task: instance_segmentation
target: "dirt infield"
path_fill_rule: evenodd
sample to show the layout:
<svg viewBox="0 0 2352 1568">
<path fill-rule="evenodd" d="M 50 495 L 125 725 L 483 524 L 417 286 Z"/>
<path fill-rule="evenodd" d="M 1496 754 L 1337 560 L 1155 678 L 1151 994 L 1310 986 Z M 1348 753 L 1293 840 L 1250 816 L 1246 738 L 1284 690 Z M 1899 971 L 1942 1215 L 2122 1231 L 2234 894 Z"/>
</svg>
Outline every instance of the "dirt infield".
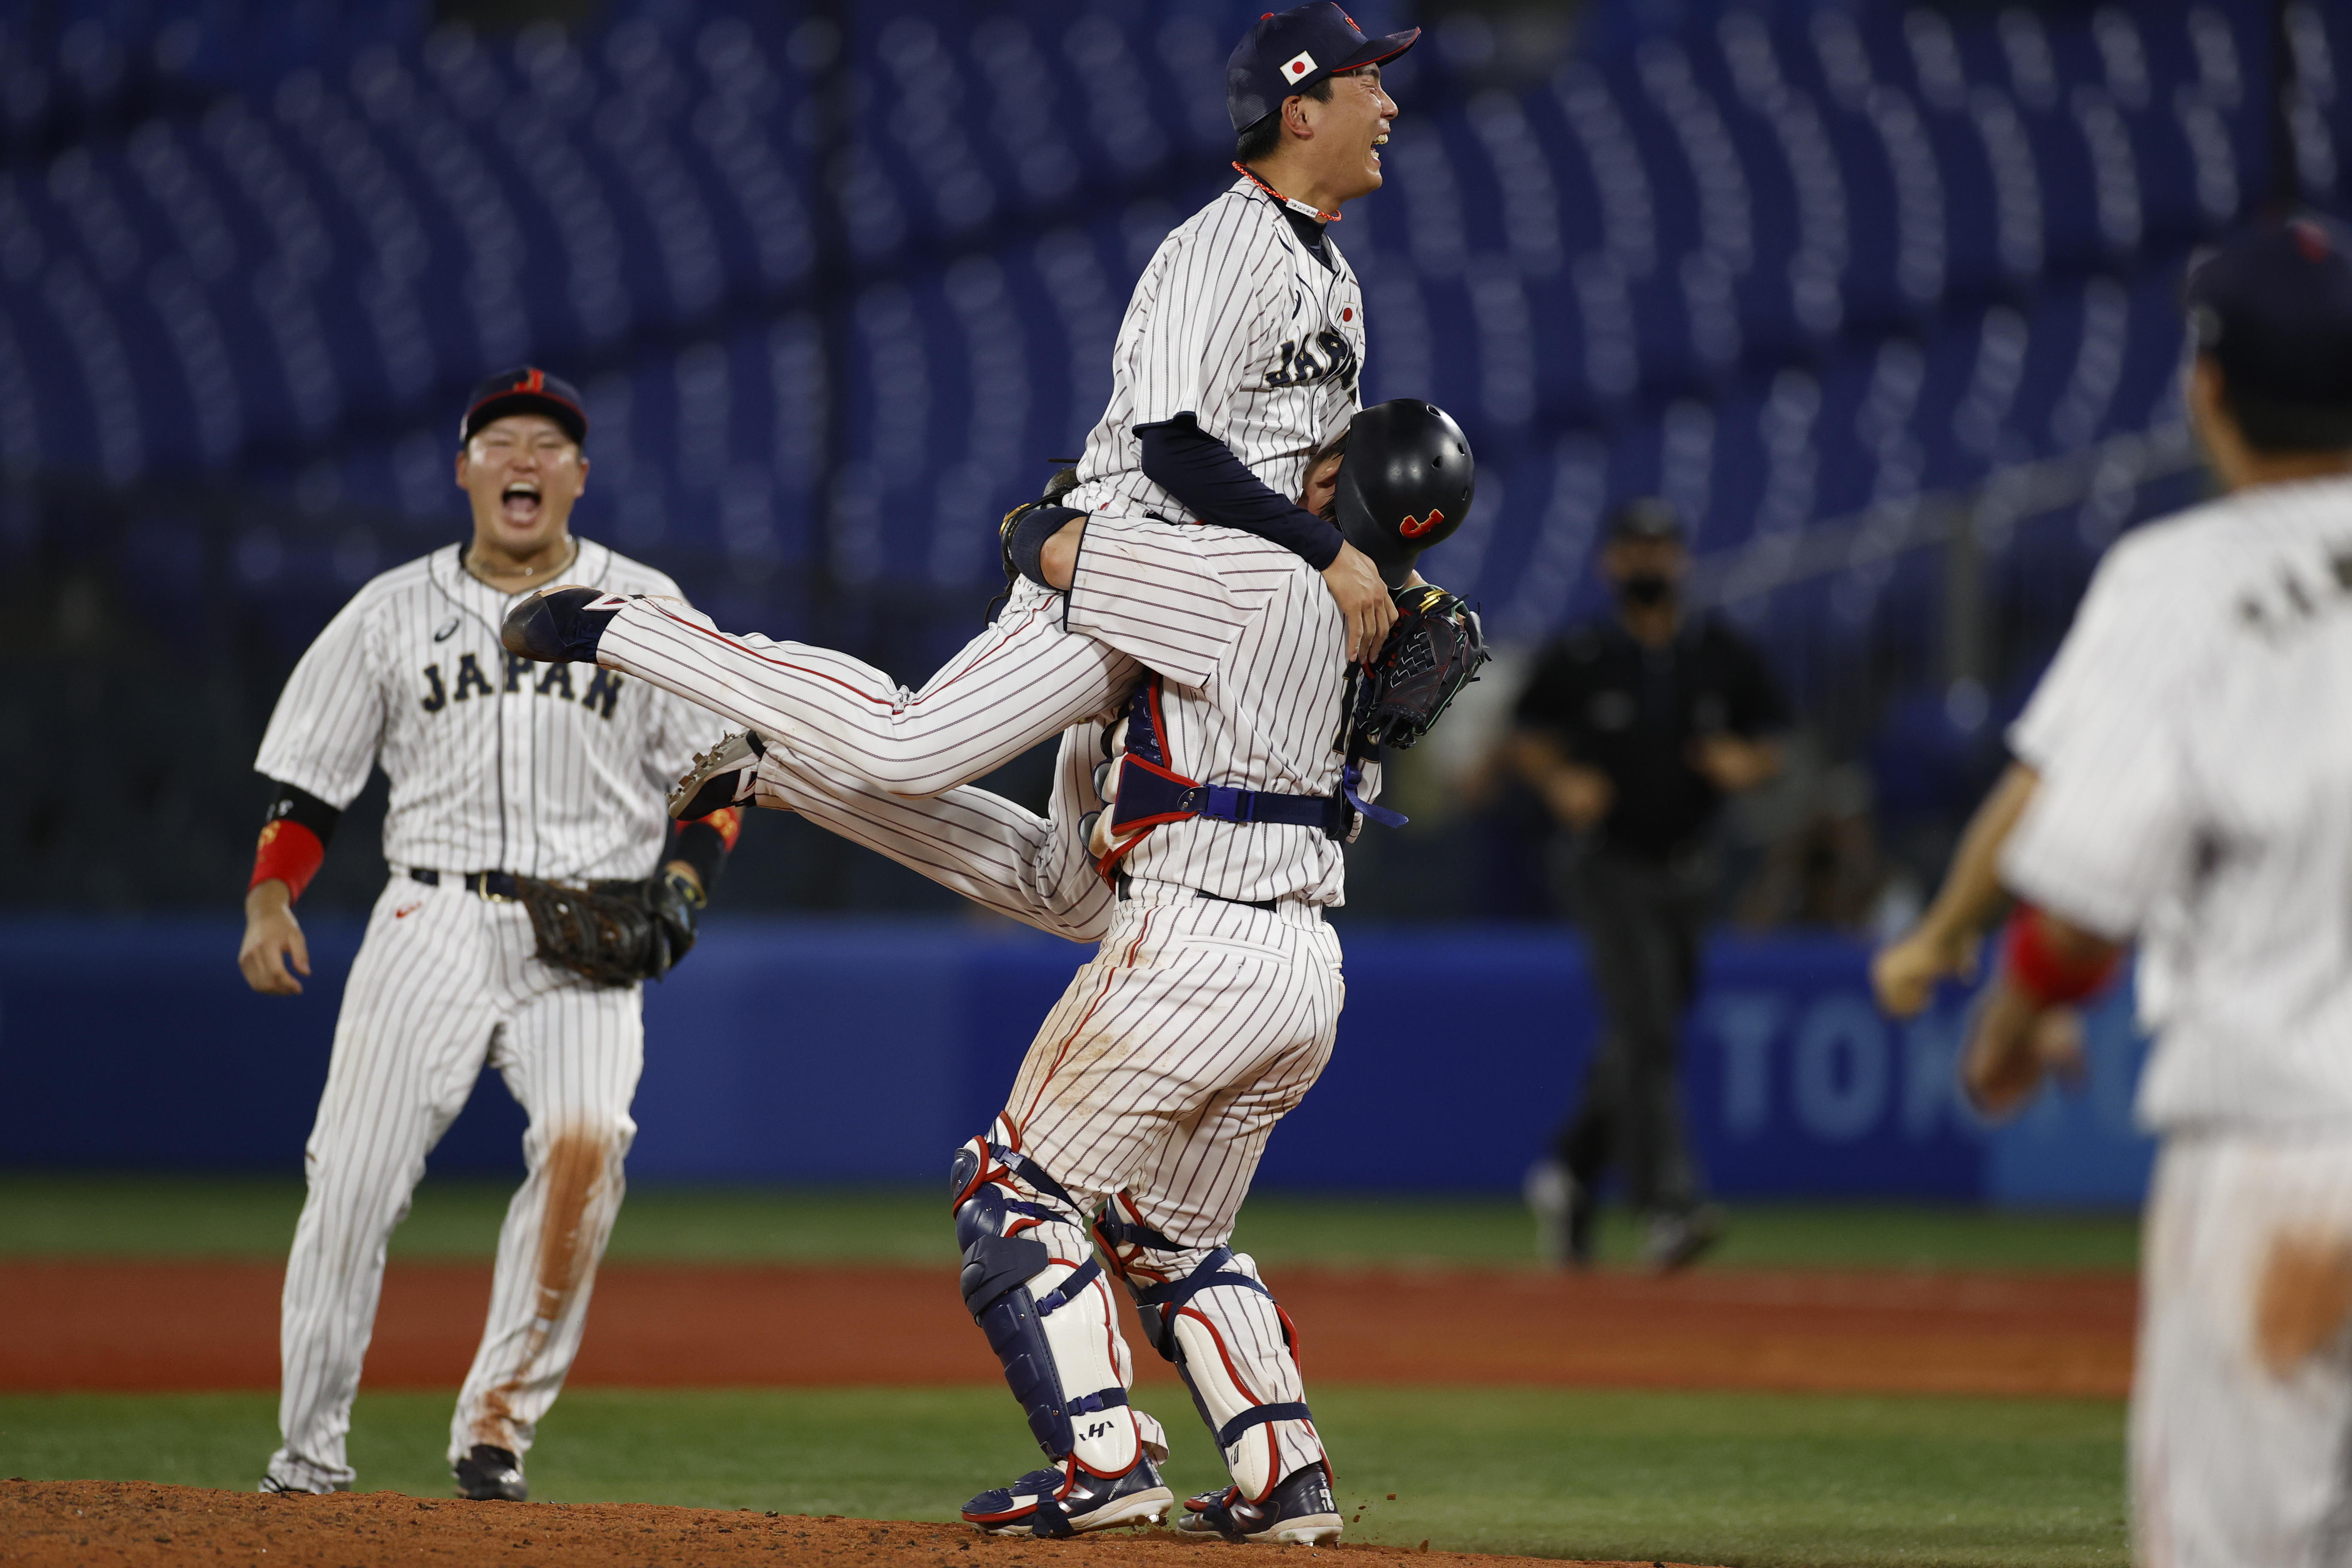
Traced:
<svg viewBox="0 0 2352 1568">
<path fill-rule="evenodd" d="M 793 1516 L 638 1505 L 523 1505 L 421 1500 L 387 1492 L 315 1498 L 270 1497 L 136 1482 L 42 1482 L 0 1481 L 0 1563 L 39 1568 L 205 1562 L 356 1568 L 445 1563 L 666 1567 L 670 1564 L 975 1564 L 1001 1568 L 1015 1565 L 1202 1563 L 1188 1553 L 1220 1547 L 1160 1531 L 1112 1532 L 1073 1542 L 986 1539 L 961 1526 Z M 1557 1561 L 1348 1544 L 1336 1548 L 1259 1548 L 1251 1562 L 1331 1561 L 1370 1568 L 1385 1563 L 1452 1564 L 1468 1568 L 1563 1568 Z M 1641 1564 L 1591 1564 L 1588 1568 L 1651 1568 Z"/>
<path fill-rule="evenodd" d="M 1510 1271 L 1377 1272 L 1291 1268 L 1273 1280 L 1302 1331 L 1301 1359 L 1309 1379 L 1380 1384 L 1587 1386 L 2121 1396 L 2127 1387 L 2136 1294 L 2129 1276 L 1701 1271 L 1665 1280 L 1614 1271 L 1564 1277 Z M 950 1269 L 896 1267 L 699 1268 L 609 1265 L 602 1271 L 574 1386 L 993 1385 L 998 1369 L 961 1305 Z M 275 1387 L 279 1269 L 276 1265 L 44 1260 L 0 1265 L 0 1389 L 158 1391 Z M 365 1378 L 372 1388 L 454 1388 L 462 1379 L 488 1307 L 488 1266 L 395 1264 L 389 1271 Z M 1171 1378 L 1156 1356 L 1137 1358 L 1143 1384 Z"/>
</svg>

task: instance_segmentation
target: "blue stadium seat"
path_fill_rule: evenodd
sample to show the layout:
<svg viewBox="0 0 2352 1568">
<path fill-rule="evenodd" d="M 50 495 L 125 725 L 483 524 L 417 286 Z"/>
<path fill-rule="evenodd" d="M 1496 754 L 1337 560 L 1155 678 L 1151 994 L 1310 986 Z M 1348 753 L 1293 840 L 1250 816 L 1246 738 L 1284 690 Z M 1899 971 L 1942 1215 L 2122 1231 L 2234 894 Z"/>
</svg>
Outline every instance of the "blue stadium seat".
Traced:
<svg viewBox="0 0 2352 1568">
<path fill-rule="evenodd" d="M 430 26 L 425 3 L 286 9 L 159 0 L 0 19 L 0 143 L 15 151 L 0 184 L 0 459 L 113 478 L 233 472 L 384 503 L 367 548 L 343 531 L 248 542 L 257 581 L 325 594 L 363 557 L 448 531 L 446 425 L 451 400 L 488 369 L 528 358 L 580 372 L 598 409 L 598 473 L 583 524 L 743 584 L 804 563 L 821 536 L 844 583 L 976 587 L 993 571 L 986 525 L 1079 443 L 1101 407 L 1111 338 L 1136 271 L 1161 234 L 1228 176 L 1221 68 L 1239 12 L 1188 4 L 1151 13 L 1059 2 L 987 9 L 909 0 L 854 27 L 848 147 L 828 174 L 813 79 L 835 46 L 809 17 L 777 7 L 623 1 L 599 24 L 498 36 Z M 1678 486 L 1703 549 L 1722 550 L 2177 416 L 2175 281 L 2187 249 L 2232 222 L 2265 181 L 2263 9 L 2244 0 L 2130 1 L 2096 9 L 1734 8 L 1596 29 L 1583 58 L 1519 85 L 1433 47 L 1412 56 L 1387 190 L 1334 231 L 1366 283 L 1370 397 L 1428 395 L 1463 417 L 1487 464 L 1478 529 L 1453 553 L 1513 626 L 1537 630 L 1591 592 L 1584 558 L 1606 498 Z M 2312 192 L 2337 192 L 2347 150 L 2338 65 L 2352 39 L 2342 8 L 2297 2 L 2288 13 L 2305 89 L 2298 124 Z M 1916 590 L 1905 565 L 1778 597 L 1769 612 L 1885 618 Z M 857 292 L 848 302 L 814 294 L 825 211 L 842 225 Z M 849 463 L 835 494 L 812 493 L 827 450 Z"/>
</svg>

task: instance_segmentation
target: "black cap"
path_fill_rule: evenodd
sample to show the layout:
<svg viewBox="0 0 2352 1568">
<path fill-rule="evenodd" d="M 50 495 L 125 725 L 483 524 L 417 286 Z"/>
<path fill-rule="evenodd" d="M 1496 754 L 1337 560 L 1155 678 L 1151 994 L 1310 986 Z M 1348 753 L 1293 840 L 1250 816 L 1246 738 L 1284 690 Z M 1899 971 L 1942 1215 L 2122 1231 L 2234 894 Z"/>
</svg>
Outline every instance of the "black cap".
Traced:
<svg viewBox="0 0 2352 1568">
<path fill-rule="evenodd" d="M 1321 0 L 1285 11 L 1264 14 L 1231 53 L 1227 68 L 1228 110 L 1236 133 L 1277 110 L 1286 97 L 1303 92 L 1329 76 L 1392 58 L 1411 47 L 1421 33 L 1419 28 L 1369 39 L 1338 4 Z"/>
<path fill-rule="evenodd" d="M 1345 456 L 1334 488 L 1335 514 L 1344 537 L 1371 559 L 1390 588 L 1402 587 L 1419 553 L 1453 534 L 1466 518 L 1475 492 L 1475 461 L 1460 426 L 1442 409 L 1421 400 L 1402 397 L 1363 408 L 1351 420 Z"/>
<path fill-rule="evenodd" d="M 2342 229 L 2315 217 L 2298 217 L 2283 223 L 2268 223 L 2234 237 L 2209 257 L 2192 265 L 2185 287 L 2185 299 L 2197 352 L 2217 361 L 2231 397 L 2249 393 L 2284 403 L 2307 405 L 2352 405 L 2352 267 Z"/>
<path fill-rule="evenodd" d="M 1681 520 L 1672 505 L 1659 497 L 1643 496 L 1627 500 L 1616 508 L 1609 519 L 1608 538 L 1612 542 L 1683 542 L 1685 534 Z"/>
<path fill-rule="evenodd" d="M 581 395 L 571 384 L 528 365 L 495 374 L 475 387 L 460 424 L 460 447 L 466 446 L 476 433 L 497 419 L 518 414 L 540 414 L 551 419 L 577 443 L 583 444 L 588 424 Z"/>
</svg>

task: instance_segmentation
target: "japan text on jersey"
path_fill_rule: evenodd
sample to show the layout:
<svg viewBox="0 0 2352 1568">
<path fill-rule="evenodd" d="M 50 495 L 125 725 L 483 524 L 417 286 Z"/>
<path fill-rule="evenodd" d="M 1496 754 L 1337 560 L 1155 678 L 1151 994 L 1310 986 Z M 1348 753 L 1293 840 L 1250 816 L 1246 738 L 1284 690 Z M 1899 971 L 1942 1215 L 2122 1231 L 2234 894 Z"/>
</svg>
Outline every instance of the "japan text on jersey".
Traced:
<svg viewBox="0 0 2352 1568">
<path fill-rule="evenodd" d="M 385 573 L 362 589 L 306 651 L 274 710 L 256 768 L 340 808 L 349 805 L 379 763 L 392 783 L 383 848 L 392 865 L 457 872 L 493 869 L 564 880 L 647 876 L 656 865 L 666 830 L 665 790 L 721 727 L 690 704 L 613 670 L 532 663 L 504 652 L 497 630 L 512 597 L 470 575 L 455 544 Z M 677 594 L 666 575 L 584 541 L 572 574 L 620 593 Z"/>
</svg>

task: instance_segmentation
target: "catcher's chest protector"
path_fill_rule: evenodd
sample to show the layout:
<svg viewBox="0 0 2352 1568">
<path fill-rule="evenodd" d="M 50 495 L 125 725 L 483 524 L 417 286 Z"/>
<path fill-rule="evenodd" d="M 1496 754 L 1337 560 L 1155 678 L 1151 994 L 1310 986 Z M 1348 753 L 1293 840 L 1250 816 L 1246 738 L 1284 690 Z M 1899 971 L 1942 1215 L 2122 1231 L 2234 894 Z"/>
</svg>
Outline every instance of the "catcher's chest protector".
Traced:
<svg viewBox="0 0 2352 1568">
<path fill-rule="evenodd" d="M 1199 783 L 1171 767 L 1165 739 L 1161 678 L 1154 676 L 1136 691 L 1122 726 L 1124 748 L 1111 760 L 1102 793 L 1109 801 L 1108 847 L 1098 858 L 1098 869 L 1108 878 L 1118 863 L 1152 827 L 1196 817 L 1242 824 L 1280 824 L 1312 827 L 1343 842 L 1352 837 L 1356 826 L 1349 788 L 1326 795 L 1304 795 Z"/>
</svg>

